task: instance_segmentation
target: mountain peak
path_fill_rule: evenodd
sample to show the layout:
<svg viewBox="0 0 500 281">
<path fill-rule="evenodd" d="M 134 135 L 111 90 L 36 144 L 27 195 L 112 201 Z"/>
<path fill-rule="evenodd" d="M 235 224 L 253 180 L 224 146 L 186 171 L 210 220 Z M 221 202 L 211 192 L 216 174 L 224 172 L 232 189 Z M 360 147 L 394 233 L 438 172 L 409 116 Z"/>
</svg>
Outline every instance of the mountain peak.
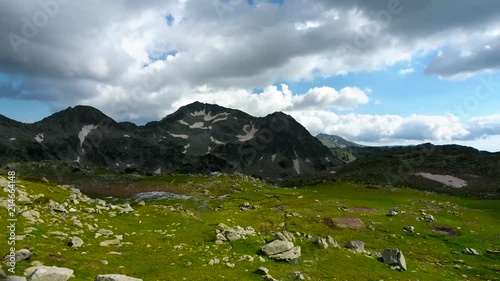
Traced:
<svg viewBox="0 0 500 281">
<path fill-rule="evenodd" d="M 116 123 L 113 119 L 103 113 L 99 110 L 91 106 L 82 105 L 78 105 L 73 107 L 69 107 L 64 110 L 55 113 L 50 116 L 45 118 L 35 123 L 39 125 L 44 125 L 53 126 L 58 125 L 64 127 L 78 124 L 97 124 L 101 122 L 105 122 Z"/>
</svg>

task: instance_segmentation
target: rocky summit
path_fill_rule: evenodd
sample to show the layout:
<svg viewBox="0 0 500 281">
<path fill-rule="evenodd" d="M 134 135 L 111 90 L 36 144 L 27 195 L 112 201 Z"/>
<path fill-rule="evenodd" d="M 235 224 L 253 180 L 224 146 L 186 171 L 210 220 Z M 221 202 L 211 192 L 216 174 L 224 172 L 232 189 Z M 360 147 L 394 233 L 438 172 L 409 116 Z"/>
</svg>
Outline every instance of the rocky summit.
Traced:
<svg viewBox="0 0 500 281">
<path fill-rule="evenodd" d="M 32 124 L 25 124 L 0 116 L 0 151 L 0 164 L 7 164 L 13 162 L 51 160 L 70 162 L 77 166 L 89 166 L 122 170 L 140 170 L 158 174 L 170 172 L 204 173 L 217 172 L 238 172 L 273 180 L 330 170 L 341 163 L 323 144 L 290 116 L 280 112 L 273 113 L 264 117 L 254 117 L 241 111 L 222 107 L 217 105 L 196 102 L 180 108 L 175 112 L 158 121 L 151 122 L 141 127 L 129 122 L 117 122 L 98 110 L 88 106 L 77 106 L 68 108 Z"/>
</svg>

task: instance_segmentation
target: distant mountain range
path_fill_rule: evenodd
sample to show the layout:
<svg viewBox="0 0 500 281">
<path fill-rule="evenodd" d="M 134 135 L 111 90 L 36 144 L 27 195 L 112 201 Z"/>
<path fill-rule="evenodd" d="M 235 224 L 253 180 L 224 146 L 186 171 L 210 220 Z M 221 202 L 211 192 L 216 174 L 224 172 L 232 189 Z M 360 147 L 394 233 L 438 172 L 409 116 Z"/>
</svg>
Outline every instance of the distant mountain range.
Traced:
<svg viewBox="0 0 500 281">
<path fill-rule="evenodd" d="M 335 135 L 322 134 L 318 134 L 316 137 L 322 142 L 322 144 L 329 148 L 334 155 L 339 159 L 345 163 L 349 163 L 361 158 L 377 153 L 384 151 L 390 150 L 399 147 L 397 146 L 366 146 L 355 143 L 347 140 L 339 136 Z"/>
<path fill-rule="evenodd" d="M 238 172 L 273 180 L 331 170 L 343 163 L 333 153 L 289 115 L 278 112 L 259 118 L 247 114 L 241 111 L 222 107 L 217 105 L 196 102 L 180 108 L 175 112 L 158 121 L 151 122 L 141 127 L 129 122 L 118 123 L 97 109 L 87 106 L 77 106 L 68 108 L 33 124 L 24 124 L 0 115 L 0 165 L 12 162 L 52 160 L 71 162 L 76 166 L 90 166 L 122 170 L 135 169 L 156 173 L 176 172 L 195 173 L 225 172 L 229 173 Z"/>
</svg>

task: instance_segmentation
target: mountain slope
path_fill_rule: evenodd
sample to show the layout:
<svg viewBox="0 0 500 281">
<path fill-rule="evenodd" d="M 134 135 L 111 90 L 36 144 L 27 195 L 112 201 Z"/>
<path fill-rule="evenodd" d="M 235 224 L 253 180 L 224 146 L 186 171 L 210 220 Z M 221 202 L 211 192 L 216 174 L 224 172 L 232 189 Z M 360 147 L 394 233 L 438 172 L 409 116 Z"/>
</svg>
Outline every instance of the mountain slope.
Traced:
<svg viewBox="0 0 500 281">
<path fill-rule="evenodd" d="M 309 174 L 330 169 L 342 163 L 331 152 L 290 116 L 282 113 L 274 113 L 265 117 L 257 118 L 238 110 L 230 109 L 215 105 L 196 102 L 185 106 L 161 120 L 148 123 L 144 126 L 138 126 L 129 122 L 118 123 L 95 108 L 84 106 L 78 106 L 61 111 L 33 124 L 23 124 L 7 118 L 0 119 L 0 129 L 4 137 L 0 139 L 0 146 L 5 152 L 0 159 L 0 164 L 19 161 L 58 160 L 83 165 L 120 169 L 137 169 L 158 173 L 174 171 L 204 173 L 215 171 L 228 172 L 239 172 L 276 180 L 292 176 Z"/>
<path fill-rule="evenodd" d="M 428 143 L 422 145 L 403 147 L 396 147 L 358 159 L 338 170 L 337 176 L 344 179 L 371 184 L 379 184 L 409 187 L 422 190 L 426 190 L 485 198 L 500 198 L 500 153 L 492 153 L 480 151 L 470 147 L 455 145 L 446 145 L 436 146 Z M 453 186 L 452 182 L 454 178 L 465 181 L 467 186 Z M 433 180 L 432 177 L 446 179 L 446 181 Z M 429 178 L 429 174 L 434 175 Z"/>
</svg>

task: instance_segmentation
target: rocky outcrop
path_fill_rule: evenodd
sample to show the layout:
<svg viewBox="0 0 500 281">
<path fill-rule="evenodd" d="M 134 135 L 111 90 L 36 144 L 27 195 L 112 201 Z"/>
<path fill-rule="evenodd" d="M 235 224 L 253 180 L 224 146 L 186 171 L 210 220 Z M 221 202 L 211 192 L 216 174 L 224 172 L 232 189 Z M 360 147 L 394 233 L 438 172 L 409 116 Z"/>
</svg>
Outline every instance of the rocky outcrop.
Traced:
<svg viewBox="0 0 500 281">
<path fill-rule="evenodd" d="M 222 223 L 218 224 L 218 229 L 216 229 L 216 244 L 220 244 L 224 242 L 225 241 L 234 241 L 242 239 L 246 239 L 246 236 L 255 236 L 256 234 L 254 229 L 250 226 L 246 228 L 240 227 L 241 226 L 236 226 L 232 228 Z"/>
</svg>

